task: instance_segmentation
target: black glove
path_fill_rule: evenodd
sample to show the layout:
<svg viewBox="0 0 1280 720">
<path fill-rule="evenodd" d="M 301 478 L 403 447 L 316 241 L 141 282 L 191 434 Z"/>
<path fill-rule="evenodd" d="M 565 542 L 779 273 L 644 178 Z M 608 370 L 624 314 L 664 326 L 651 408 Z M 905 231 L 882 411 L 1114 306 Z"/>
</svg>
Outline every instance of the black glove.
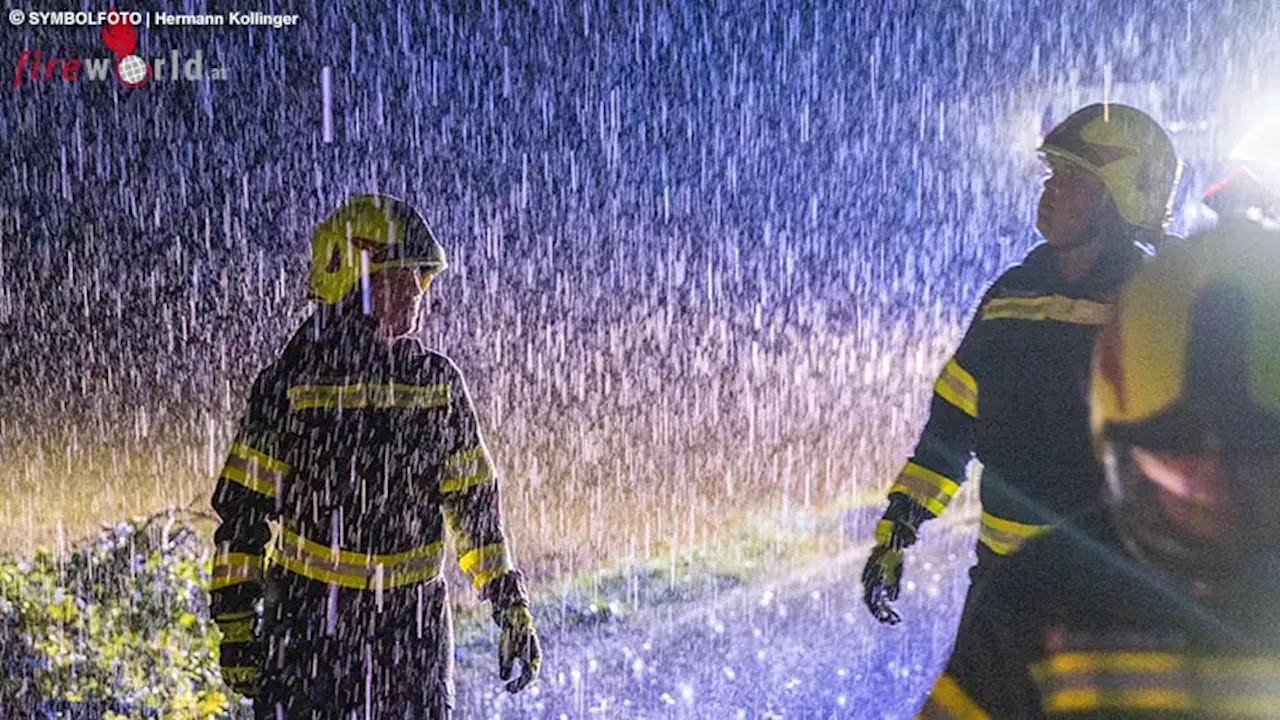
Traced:
<svg viewBox="0 0 1280 720">
<path fill-rule="evenodd" d="M 901 495 L 894 494 L 890 499 L 890 506 L 876 528 L 877 544 L 873 547 L 862 575 L 865 603 L 872 614 L 879 622 L 892 625 L 900 622 L 901 616 L 890 606 L 899 596 L 905 552 L 918 538 L 918 526 L 932 515 L 917 503 Z"/>
<path fill-rule="evenodd" d="M 510 571 L 486 584 L 481 594 L 482 598 L 491 602 L 493 618 L 501 631 L 499 642 L 499 667 L 501 680 L 510 680 L 516 659 L 521 662 L 521 675 L 506 684 L 506 691 L 513 693 L 519 692 L 534 680 L 539 673 L 542 658 L 539 638 L 536 631 L 521 573 L 517 571 Z"/>
</svg>

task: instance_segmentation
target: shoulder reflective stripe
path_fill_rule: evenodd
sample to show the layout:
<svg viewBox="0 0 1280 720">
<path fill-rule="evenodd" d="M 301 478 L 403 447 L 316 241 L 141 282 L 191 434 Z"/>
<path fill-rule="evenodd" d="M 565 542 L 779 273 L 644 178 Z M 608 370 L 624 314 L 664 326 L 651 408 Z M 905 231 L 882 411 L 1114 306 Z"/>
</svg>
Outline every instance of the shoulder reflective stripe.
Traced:
<svg viewBox="0 0 1280 720">
<path fill-rule="evenodd" d="M 948 402 L 972 417 L 977 417 L 978 407 L 978 388 L 976 380 L 952 358 L 946 365 L 934 385 L 935 392 Z"/>
<path fill-rule="evenodd" d="M 462 570 L 470 576 L 474 587 L 478 590 L 493 579 L 513 569 L 509 554 L 504 543 L 497 543 L 472 550 L 460 556 L 458 563 Z"/>
<path fill-rule="evenodd" d="M 935 515 L 941 515 L 958 489 L 958 484 L 942 475 L 913 462 L 908 462 L 889 490 L 889 494 L 901 493 L 915 500 Z"/>
<path fill-rule="evenodd" d="M 1048 525 L 1030 525 L 1000 518 L 983 511 L 979 535 L 979 541 L 998 554 L 1003 555 L 1010 555 L 1018 551 L 1026 541 L 1052 528 Z"/>
<path fill-rule="evenodd" d="M 1054 321 L 1085 325 L 1101 325 L 1107 322 L 1110 305 L 1090 300 L 1068 298 L 1060 294 L 1026 298 L 998 298 L 990 301 L 983 306 L 981 313 L 981 320 L 1010 319 L 1036 321 Z"/>
<path fill-rule="evenodd" d="M 990 716 L 981 708 L 949 674 L 943 673 L 932 688 L 924 706 L 917 717 L 929 719 L 936 718 L 947 718 L 959 720 L 990 720 Z"/>
<path fill-rule="evenodd" d="M 211 575 L 210 589 L 214 590 L 251 581 L 260 582 L 263 575 L 264 557 L 241 553 L 222 553 L 215 555 Z"/>
<path fill-rule="evenodd" d="M 357 552 L 330 548 L 311 541 L 286 528 L 282 528 L 278 544 L 271 554 L 271 561 L 294 573 L 319 581 L 357 589 L 374 589 L 399 586 L 432 579 L 440 573 L 443 556 L 443 543 L 436 542 L 396 554 L 384 555 Z"/>
<path fill-rule="evenodd" d="M 450 385 L 444 384 L 418 386 L 399 384 L 382 384 L 356 383 L 348 385 L 302 385 L 289 388 L 287 392 L 292 410 L 327 408 L 360 409 L 365 408 L 415 408 L 422 409 L 448 406 L 451 401 Z"/>
</svg>

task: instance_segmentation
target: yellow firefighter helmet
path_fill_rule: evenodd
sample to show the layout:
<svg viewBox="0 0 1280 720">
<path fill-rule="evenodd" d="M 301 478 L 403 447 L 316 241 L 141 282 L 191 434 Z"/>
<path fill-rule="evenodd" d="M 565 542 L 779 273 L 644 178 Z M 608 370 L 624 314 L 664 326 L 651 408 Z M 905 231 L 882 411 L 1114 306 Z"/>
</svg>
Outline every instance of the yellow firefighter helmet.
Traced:
<svg viewBox="0 0 1280 720">
<path fill-rule="evenodd" d="M 336 304 L 358 286 L 362 273 L 372 275 L 391 267 L 417 268 L 429 277 L 444 271 L 447 265 L 444 251 L 422 216 L 405 201 L 383 194 L 368 194 L 352 197 L 320 223 L 313 232 L 309 294 L 310 299 L 323 304 Z"/>
<path fill-rule="evenodd" d="M 1149 231 L 1162 232 L 1170 211 L 1170 205 L 1180 170 L 1171 139 L 1156 121 L 1136 108 L 1116 103 L 1090 105 L 1075 112 L 1046 135 L 1039 152 L 1066 160 L 1096 175 L 1106 186 L 1121 217 L 1129 224 Z"/>
<path fill-rule="evenodd" d="M 1267 570 L 1280 586 L 1280 565 L 1269 559 L 1280 557 L 1280 390 L 1280 241 L 1261 229 L 1238 227 L 1211 231 L 1156 257 L 1128 283 L 1095 349 L 1091 383 L 1091 427 L 1107 471 L 1109 495 L 1122 538 L 1143 558 L 1174 573 L 1192 574 L 1203 583 L 1241 572 L 1239 564 L 1268 559 L 1275 567 Z"/>
</svg>

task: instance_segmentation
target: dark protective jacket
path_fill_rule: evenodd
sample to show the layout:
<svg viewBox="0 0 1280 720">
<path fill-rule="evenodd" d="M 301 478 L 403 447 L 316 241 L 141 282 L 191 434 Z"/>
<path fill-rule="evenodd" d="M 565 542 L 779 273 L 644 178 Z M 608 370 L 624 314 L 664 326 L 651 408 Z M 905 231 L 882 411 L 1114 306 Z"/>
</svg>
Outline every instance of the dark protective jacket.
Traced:
<svg viewBox="0 0 1280 720">
<path fill-rule="evenodd" d="M 211 610 L 224 633 L 220 662 L 233 673 L 252 674 L 261 664 L 265 638 L 292 624 L 310 645 L 296 639 L 291 650 L 271 644 L 263 687 L 281 697 L 305 694 L 315 703 L 331 709 L 337 700 L 359 708 L 366 674 L 338 662 L 365 662 L 370 677 L 377 676 L 380 697 L 393 697 L 398 663 L 405 680 L 438 696 L 451 696 L 449 626 L 442 572 L 446 523 L 452 531 L 459 562 L 483 597 L 508 583 L 490 581 L 513 574 L 502 525 L 498 480 L 461 373 L 446 356 L 422 349 L 415 340 L 403 339 L 391 345 L 375 337 L 376 320 L 360 313 L 358 297 L 335 308 L 324 308 L 301 325 L 278 360 L 257 376 L 245 415 L 217 483 L 212 503 L 221 521 L 214 535 L 217 548 L 212 577 Z M 361 656 L 381 647 L 390 653 L 376 673 Z M 255 628 L 255 605 L 263 596 L 270 589 L 264 628 Z M 419 664 L 402 663 L 405 645 L 417 649 Z M 316 679 L 316 660 L 332 677 Z M 278 521 L 279 529 L 272 547 L 270 521 Z M 343 690 L 343 677 L 361 688 Z M 268 553 L 271 571 L 263 575 Z M 305 692 L 295 685 L 306 678 Z"/>
<path fill-rule="evenodd" d="M 1028 542 L 1018 554 L 997 565 L 974 592 L 985 611 L 964 618 L 944 674 L 936 682 L 919 717 L 1018 720 L 1026 718 L 1243 718 L 1280 717 L 1280 604 L 1275 601 L 1279 588 L 1258 588 L 1258 578 L 1240 578 L 1240 584 L 1215 597 L 1147 568 L 1125 549 L 1106 513 L 1097 512 Z"/>
<path fill-rule="evenodd" d="M 909 520 L 914 524 L 941 514 L 965 479 L 966 467 L 974 455 L 984 466 L 980 491 L 983 514 L 979 541 L 997 555 L 1010 555 L 1026 540 L 1099 496 L 1104 476 L 1091 451 L 1087 387 L 1093 343 L 1121 286 L 1139 267 L 1146 254 L 1133 243 L 1119 242 L 1104 250 L 1093 273 L 1082 282 L 1067 282 L 1058 275 L 1052 250 L 1043 244 L 1033 249 L 1022 262 L 1003 273 L 985 294 L 960 345 L 935 382 L 929 418 L 912 455 L 890 489 L 890 506 L 884 520 Z M 877 538 L 883 543 L 891 528 L 883 521 L 877 528 Z"/>
</svg>

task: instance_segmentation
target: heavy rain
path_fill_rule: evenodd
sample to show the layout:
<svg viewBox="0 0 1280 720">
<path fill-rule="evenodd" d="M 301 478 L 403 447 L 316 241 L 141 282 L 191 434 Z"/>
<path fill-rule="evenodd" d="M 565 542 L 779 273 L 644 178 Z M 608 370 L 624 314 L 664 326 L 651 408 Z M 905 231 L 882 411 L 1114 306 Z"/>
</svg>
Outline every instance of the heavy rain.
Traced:
<svg viewBox="0 0 1280 720">
<path fill-rule="evenodd" d="M 1036 244 L 1035 209 L 1044 167 L 1035 151 L 1045 130 L 1090 102 L 1124 102 L 1145 110 L 1168 130 L 1184 165 L 1169 230 L 1182 234 L 1203 220 L 1199 197 L 1246 128 L 1280 108 L 1275 81 L 1280 8 L 1261 2 L 1069 0 L 914 2 L 484 2 L 293 5 L 182 2 L 182 15 L 297 14 L 293 25 L 138 24 L 135 49 L 120 54 L 103 39 L 107 24 L 59 24 L 53 13 L 109 8 L 20 5 L 0 30 L 0 190 L 0 654 L 0 717 L 251 717 L 251 710 L 218 676 L 218 631 L 208 607 L 215 485 L 257 378 L 315 307 L 306 300 L 311 231 L 349 196 L 376 191 L 400 197 L 422 212 L 449 260 L 426 294 L 418 335 L 461 368 L 497 472 L 510 555 L 526 579 L 544 656 L 539 680 L 513 696 L 498 677 L 498 627 L 448 552 L 444 563 L 454 615 L 457 718 L 907 718 L 916 711 L 949 653 L 975 553 L 977 493 L 967 487 L 907 560 L 898 627 L 879 626 L 863 606 L 860 574 L 888 488 L 924 424 L 932 387 L 988 283 Z M 135 88 L 119 74 L 93 74 L 95 59 L 140 56 L 151 73 Z"/>
</svg>

